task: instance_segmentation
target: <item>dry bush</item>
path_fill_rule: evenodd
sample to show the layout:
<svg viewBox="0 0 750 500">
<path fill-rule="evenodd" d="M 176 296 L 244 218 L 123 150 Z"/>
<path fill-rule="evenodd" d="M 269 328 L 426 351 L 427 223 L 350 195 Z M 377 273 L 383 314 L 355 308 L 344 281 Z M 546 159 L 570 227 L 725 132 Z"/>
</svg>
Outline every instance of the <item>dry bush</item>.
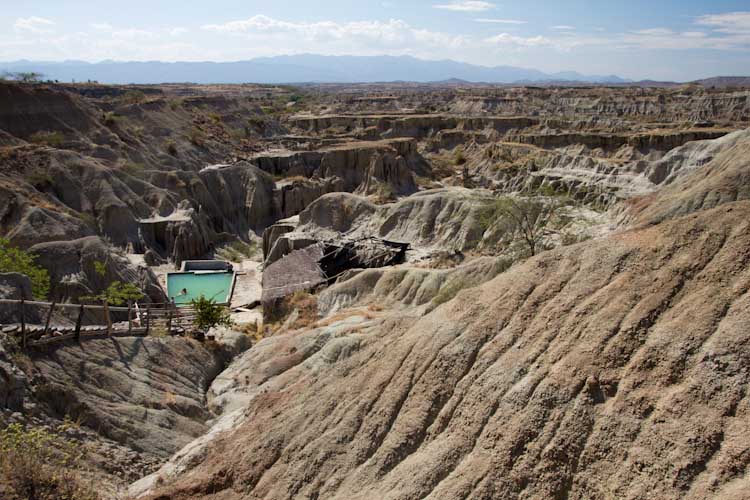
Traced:
<svg viewBox="0 0 750 500">
<path fill-rule="evenodd" d="M 30 136 L 30 141 L 36 144 L 41 144 L 56 148 L 61 146 L 65 139 L 63 134 L 59 131 L 53 132 L 48 132 L 40 131 L 36 132 Z"/>
<path fill-rule="evenodd" d="M 290 329 L 297 329 L 309 327 L 315 324 L 318 318 L 317 298 L 307 291 L 298 291 L 277 301 L 275 306 L 264 311 L 265 316 L 264 320 L 266 324 L 271 332 L 278 330 L 292 314 L 298 315 L 292 323 L 288 325 Z"/>
<path fill-rule="evenodd" d="M 18 424 L 11 424 L 0 432 L 0 495 L 5 500 L 96 500 L 100 498 L 93 485 L 83 479 L 80 470 L 84 453 L 80 446 L 61 437 L 57 433 L 40 428 L 27 429 Z"/>
<path fill-rule="evenodd" d="M 178 154 L 178 150 L 176 145 L 174 141 L 170 140 L 165 143 L 165 148 L 168 154 L 172 156 L 176 156 Z"/>
<path fill-rule="evenodd" d="M 353 317 L 360 316 L 366 319 L 371 319 L 375 318 L 375 314 L 371 311 L 360 309 L 353 309 L 337 313 L 319 321 L 314 325 L 317 327 L 324 327 L 347 319 Z"/>
<path fill-rule="evenodd" d="M 240 240 L 237 240 L 226 245 L 216 250 L 215 255 L 218 258 L 232 262 L 241 262 L 246 259 L 251 259 L 258 256 L 260 248 L 257 242 L 253 241 L 246 243 Z"/>
<path fill-rule="evenodd" d="M 256 321 L 254 322 L 235 326 L 235 330 L 251 338 L 256 343 L 260 341 L 264 338 L 265 334 L 264 326 L 262 321 L 260 322 Z"/>
<path fill-rule="evenodd" d="M 201 148 L 205 146 L 206 142 L 206 135 L 203 131 L 196 127 L 190 129 L 188 136 L 189 141 L 194 145 Z"/>
<path fill-rule="evenodd" d="M 145 93 L 139 90 L 131 90 L 123 94 L 120 98 L 120 102 L 127 105 L 138 104 L 143 103 L 146 99 Z"/>
</svg>

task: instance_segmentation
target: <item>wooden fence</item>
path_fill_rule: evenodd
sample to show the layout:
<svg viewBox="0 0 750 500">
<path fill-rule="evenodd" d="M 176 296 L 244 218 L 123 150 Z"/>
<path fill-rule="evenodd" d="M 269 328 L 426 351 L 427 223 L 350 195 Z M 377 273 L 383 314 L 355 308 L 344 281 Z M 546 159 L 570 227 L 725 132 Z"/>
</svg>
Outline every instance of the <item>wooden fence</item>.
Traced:
<svg viewBox="0 0 750 500">
<path fill-rule="evenodd" d="M 16 321 L 9 323 L 0 323 L 2 333 L 16 337 L 23 348 L 38 346 L 73 339 L 80 341 L 87 338 L 106 336 L 147 336 L 151 334 L 168 335 L 180 335 L 193 328 L 196 318 L 196 310 L 191 307 L 177 307 L 173 304 L 145 304 L 131 303 L 126 307 L 118 307 L 106 305 L 88 305 L 4 299 L 0 299 L 0 306 L 5 307 L 6 317 L 17 317 Z M 70 319 L 64 315 L 72 313 Z M 28 316 L 36 316 L 32 321 Z"/>
</svg>

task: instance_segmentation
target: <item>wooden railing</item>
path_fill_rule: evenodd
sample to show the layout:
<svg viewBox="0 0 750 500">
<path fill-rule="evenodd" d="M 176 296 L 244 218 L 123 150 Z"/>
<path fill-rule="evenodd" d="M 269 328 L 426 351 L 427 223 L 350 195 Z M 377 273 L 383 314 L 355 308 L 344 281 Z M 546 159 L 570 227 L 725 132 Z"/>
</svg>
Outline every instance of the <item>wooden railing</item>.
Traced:
<svg viewBox="0 0 750 500">
<path fill-rule="evenodd" d="M 127 307 L 117 307 L 106 304 L 99 305 L 76 304 L 5 299 L 0 299 L 0 307 L 6 308 L 3 312 L 5 317 L 16 317 L 18 321 L 0 323 L 2 333 L 16 337 L 23 348 L 38 346 L 73 339 L 80 341 L 86 338 L 106 336 L 147 336 L 151 334 L 168 335 L 182 334 L 193 328 L 197 313 L 193 307 L 177 307 L 173 304 L 147 304 L 129 303 Z M 71 310 L 75 319 L 65 317 Z M 36 316 L 32 321 L 28 316 Z M 61 316 L 68 321 L 60 321 Z"/>
</svg>

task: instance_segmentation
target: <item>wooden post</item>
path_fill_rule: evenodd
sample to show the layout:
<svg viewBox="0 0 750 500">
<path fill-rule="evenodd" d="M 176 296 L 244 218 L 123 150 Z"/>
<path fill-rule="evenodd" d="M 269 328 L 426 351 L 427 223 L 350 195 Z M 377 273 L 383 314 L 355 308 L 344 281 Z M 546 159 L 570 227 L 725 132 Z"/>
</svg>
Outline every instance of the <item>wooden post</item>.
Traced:
<svg viewBox="0 0 750 500">
<path fill-rule="evenodd" d="M 170 336 L 172 332 L 172 317 L 173 313 L 172 306 L 171 304 L 168 304 L 167 328 L 167 332 Z"/>
<path fill-rule="evenodd" d="M 50 305 L 50 309 L 47 316 L 45 324 L 44 335 L 44 336 L 48 335 L 49 331 L 50 324 L 53 313 L 56 303 L 53 301 Z"/>
<path fill-rule="evenodd" d="M 146 332 L 146 336 L 148 336 L 150 332 L 151 314 L 151 309 L 150 305 L 148 305 L 146 311 L 146 317 L 145 322 Z"/>
<path fill-rule="evenodd" d="M 79 343 L 81 339 L 81 326 L 85 308 L 83 304 L 81 304 L 79 309 L 79 313 L 76 321 L 75 330 L 75 338 Z"/>
<path fill-rule="evenodd" d="M 107 336 L 111 338 L 112 332 L 112 324 L 109 310 L 108 301 L 104 300 L 104 310 L 107 329 Z"/>
<path fill-rule="evenodd" d="M 128 336 L 132 336 L 132 320 L 131 316 L 132 312 L 132 300 L 128 300 Z"/>
<path fill-rule="evenodd" d="M 27 345 L 26 324 L 25 321 L 25 302 L 23 297 L 20 302 L 20 314 L 22 342 L 22 347 L 25 349 Z"/>
</svg>

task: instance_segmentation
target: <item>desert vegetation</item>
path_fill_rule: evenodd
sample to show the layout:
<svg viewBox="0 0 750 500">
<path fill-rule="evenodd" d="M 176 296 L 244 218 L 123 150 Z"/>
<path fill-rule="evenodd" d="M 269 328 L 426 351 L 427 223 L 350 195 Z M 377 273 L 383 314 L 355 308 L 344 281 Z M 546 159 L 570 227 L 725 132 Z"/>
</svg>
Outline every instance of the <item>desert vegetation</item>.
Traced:
<svg viewBox="0 0 750 500">
<path fill-rule="evenodd" d="M 505 86 L 459 82 L 299 85 L 83 85 L 3 82 L 8 115 L 0 113 L 0 294 L 29 297 L 15 272 L 29 277 L 33 297 L 57 303 L 54 309 L 1 310 L 8 333 L 0 342 L 1 498 L 95 498 L 116 491 L 120 498 L 175 500 L 185 498 L 594 498 L 603 491 L 614 498 L 741 498 L 746 470 L 743 391 L 746 312 L 747 164 L 749 109 L 741 91 L 695 86 Z M 188 261 L 211 259 L 233 262 L 235 295 L 230 308 L 205 295 L 178 309 L 164 289 L 165 275 Z M 120 306 L 135 302 L 129 317 L 116 310 L 113 328 L 96 331 L 100 304 Z M 78 430 L 60 429 L 67 414 L 80 419 Z M 107 485 L 91 492 L 89 478 Z"/>
<path fill-rule="evenodd" d="M 0 492 L 6 500 L 97 500 L 101 498 L 92 480 L 86 478 L 83 472 L 85 451 L 80 444 L 65 439 L 58 431 L 41 428 L 25 428 L 18 424 L 11 424 L 0 431 Z"/>
<path fill-rule="evenodd" d="M 37 257 L 32 253 L 16 247 L 13 247 L 7 239 L 0 238 L 0 272 L 5 273 L 17 273 L 22 274 L 28 277 L 31 283 L 31 290 L 34 297 L 41 300 L 46 299 L 50 289 L 50 278 L 48 270 L 40 266 L 36 261 Z"/>
</svg>

